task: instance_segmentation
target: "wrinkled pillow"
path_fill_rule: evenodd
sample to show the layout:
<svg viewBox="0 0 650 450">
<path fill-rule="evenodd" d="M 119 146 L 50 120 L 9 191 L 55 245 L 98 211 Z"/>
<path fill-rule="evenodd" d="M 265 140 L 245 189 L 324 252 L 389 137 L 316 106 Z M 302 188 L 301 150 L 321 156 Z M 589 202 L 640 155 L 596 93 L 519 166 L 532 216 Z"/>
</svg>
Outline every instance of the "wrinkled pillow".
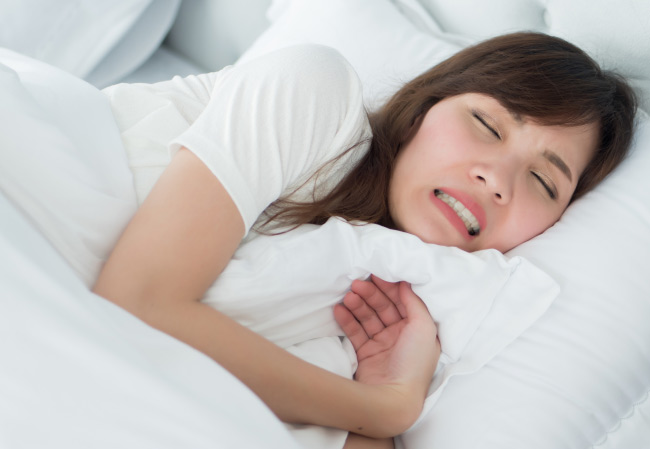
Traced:
<svg viewBox="0 0 650 450">
<path fill-rule="evenodd" d="M 599 187 L 571 205 L 560 221 L 545 233 L 509 252 L 509 256 L 524 256 L 552 276 L 561 285 L 561 293 L 543 317 L 478 372 L 451 380 L 437 403 L 421 424 L 403 436 L 403 443 L 407 448 L 426 447 L 510 447 L 583 448 L 597 446 L 612 447 L 617 442 L 616 431 L 625 427 L 626 447 L 646 446 L 650 441 L 650 402 L 647 394 L 650 389 L 650 326 L 650 281 L 646 263 L 650 248 L 650 132 L 650 119 L 641 112 L 634 145 L 629 159 Z"/>
<path fill-rule="evenodd" d="M 307 2 L 295 1 L 281 4 L 281 11 L 276 4 L 275 20 L 272 24 L 239 59 L 239 63 L 276 49 L 303 43 L 312 43 L 330 46 L 338 50 L 355 68 L 364 86 L 364 101 L 371 110 L 380 105 L 404 83 L 430 67 L 450 56 L 461 48 L 458 44 L 434 39 L 420 31 L 387 0 L 311 0 Z"/>
<path fill-rule="evenodd" d="M 58 0 L 54 2 L 47 0 L 3 0 L 0 5 L 0 46 L 7 48 L 63 69 L 100 87 L 116 83 L 146 61 L 160 44 L 172 25 L 180 4 L 180 0 L 120 0 L 102 1 Z"/>
</svg>

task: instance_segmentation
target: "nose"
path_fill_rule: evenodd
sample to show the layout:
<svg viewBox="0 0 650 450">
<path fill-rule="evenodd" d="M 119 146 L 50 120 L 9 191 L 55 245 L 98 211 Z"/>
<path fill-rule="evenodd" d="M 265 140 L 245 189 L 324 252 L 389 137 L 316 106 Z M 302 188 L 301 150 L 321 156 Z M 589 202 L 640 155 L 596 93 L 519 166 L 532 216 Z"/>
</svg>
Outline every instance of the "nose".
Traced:
<svg viewBox="0 0 650 450">
<path fill-rule="evenodd" d="M 514 181 L 513 177 L 514 171 L 508 168 L 508 164 L 504 161 L 499 162 L 485 163 L 473 166 L 470 170 L 470 176 L 473 181 L 481 185 L 496 203 L 504 205 L 510 202 L 513 196 L 514 186 Z"/>
</svg>

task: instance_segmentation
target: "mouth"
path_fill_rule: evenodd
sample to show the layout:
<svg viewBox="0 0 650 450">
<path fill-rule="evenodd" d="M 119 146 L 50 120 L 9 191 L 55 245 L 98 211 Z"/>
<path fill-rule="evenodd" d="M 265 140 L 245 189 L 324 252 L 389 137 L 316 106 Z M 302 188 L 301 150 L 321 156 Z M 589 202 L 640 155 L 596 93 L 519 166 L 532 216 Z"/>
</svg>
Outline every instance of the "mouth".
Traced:
<svg viewBox="0 0 650 450">
<path fill-rule="evenodd" d="M 458 216 L 462 221 L 466 228 L 469 235 L 472 236 L 477 236 L 481 230 L 479 222 L 472 212 L 461 202 L 455 198 L 439 189 L 434 189 L 434 195 L 439 199 L 450 207 Z"/>
</svg>

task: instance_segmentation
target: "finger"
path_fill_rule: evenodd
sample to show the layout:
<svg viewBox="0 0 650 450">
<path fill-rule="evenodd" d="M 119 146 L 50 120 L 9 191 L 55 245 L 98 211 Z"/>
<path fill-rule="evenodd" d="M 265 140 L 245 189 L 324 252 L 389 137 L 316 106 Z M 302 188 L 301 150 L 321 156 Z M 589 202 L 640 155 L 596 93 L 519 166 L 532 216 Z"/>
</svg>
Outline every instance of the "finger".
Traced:
<svg viewBox="0 0 650 450">
<path fill-rule="evenodd" d="M 371 275 L 371 279 L 376 285 L 394 304 L 396 308 L 400 314 L 403 319 L 406 315 L 403 307 L 397 306 L 402 303 L 399 292 L 399 282 L 389 282 L 382 279 L 374 275 Z"/>
<path fill-rule="evenodd" d="M 352 291 L 364 299 L 367 304 L 373 309 L 383 324 L 388 326 L 398 322 L 403 318 L 393 301 L 372 281 L 362 281 L 358 280 L 353 282 L 351 287 Z"/>
<path fill-rule="evenodd" d="M 350 311 L 361 325 L 368 336 L 371 338 L 386 328 L 386 325 L 381 321 L 376 313 L 367 303 L 364 298 L 353 292 L 348 292 L 343 299 L 343 303 Z"/>
<path fill-rule="evenodd" d="M 399 286 L 400 296 L 402 302 L 400 306 L 406 312 L 406 317 L 410 320 L 417 320 L 421 318 L 425 318 L 433 324 L 434 330 L 437 334 L 437 328 L 432 318 L 426 305 L 413 291 L 409 283 L 401 282 Z"/>
<path fill-rule="evenodd" d="M 367 335 L 359 323 L 354 317 L 352 313 L 342 304 L 337 304 L 334 308 L 334 316 L 336 321 L 350 341 L 357 352 L 369 339 Z"/>
<path fill-rule="evenodd" d="M 374 284 L 389 298 L 394 299 L 399 297 L 399 283 L 389 282 L 382 279 L 374 275 L 371 275 L 371 279 Z"/>
</svg>

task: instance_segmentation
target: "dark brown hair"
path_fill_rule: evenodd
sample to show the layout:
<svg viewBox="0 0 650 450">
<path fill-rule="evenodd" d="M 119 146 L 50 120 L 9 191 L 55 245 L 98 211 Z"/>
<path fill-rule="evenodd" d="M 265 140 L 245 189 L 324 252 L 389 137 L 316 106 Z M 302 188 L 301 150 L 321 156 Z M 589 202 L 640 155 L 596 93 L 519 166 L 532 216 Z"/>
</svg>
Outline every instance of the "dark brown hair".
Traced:
<svg viewBox="0 0 650 450">
<path fill-rule="evenodd" d="M 274 203 L 267 214 L 267 223 L 274 220 L 293 225 L 308 223 L 320 224 L 335 216 L 393 227 L 388 206 L 388 189 L 396 157 L 403 145 L 415 134 L 423 116 L 435 104 L 445 98 L 466 93 L 480 93 L 493 97 L 512 113 L 544 125 L 576 126 L 593 123 L 599 124 L 599 143 L 593 158 L 579 178 L 573 199 L 580 197 L 598 184 L 624 159 L 631 141 L 636 104 L 634 92 L 620 76 L 603 70 L 583 51 L 562 39 L 539 33 L 515 33 L 494 38 L 464 49 L 406 84 L 379 110 L 369 115 L 373 137 L 368 152 L 335 189 L 323 198 L 302 204 L 281 200 Z"/>
</svg>

